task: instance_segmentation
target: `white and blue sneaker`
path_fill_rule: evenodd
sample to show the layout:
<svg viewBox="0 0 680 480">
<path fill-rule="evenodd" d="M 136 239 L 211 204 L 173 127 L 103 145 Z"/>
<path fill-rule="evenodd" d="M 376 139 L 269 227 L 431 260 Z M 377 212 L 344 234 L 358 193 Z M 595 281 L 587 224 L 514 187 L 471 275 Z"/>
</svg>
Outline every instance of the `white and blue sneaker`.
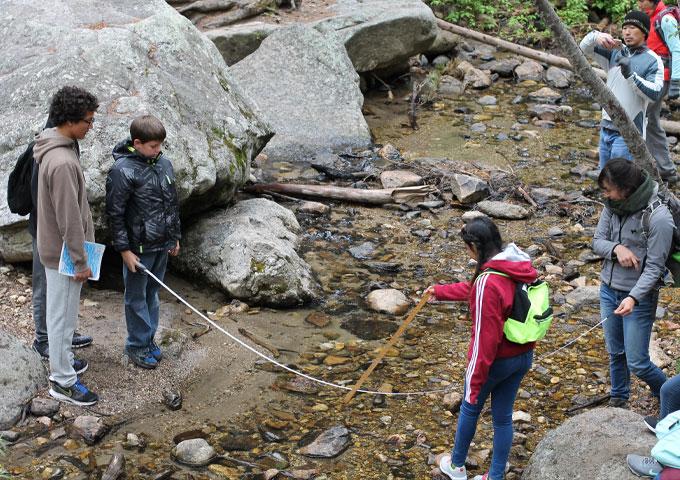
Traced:
<svg viewBox="0 0 680 480">
<path fill-rule="evenodd" d="M 441 456 L 438 466 L 441 472 L 446 475 L 449 479 L 454 480 L 467 480 L 466 466 L 456 467 L 451 464 L 451 456 L 449 455 Z"/>
</svg>

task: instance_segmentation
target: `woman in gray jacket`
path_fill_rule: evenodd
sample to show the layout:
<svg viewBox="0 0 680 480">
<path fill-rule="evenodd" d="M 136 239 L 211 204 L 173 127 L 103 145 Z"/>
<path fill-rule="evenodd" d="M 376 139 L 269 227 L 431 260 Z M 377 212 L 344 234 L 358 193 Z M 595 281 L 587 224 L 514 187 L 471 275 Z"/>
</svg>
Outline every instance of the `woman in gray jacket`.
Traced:
<svg viewBox="0 0 680 480">
<path fill-rule="evenodd" d="M 604 258 L 601 276 L 600 300 L 601 318 L 605 319 L 604 328 L 606 346 L 609 356 L 611 383 L 610 406 L 625 407 L 630 394 L 630 371 L 648 384 L 654 396 L 659 397 L 662 384 L 666 381 L 666 376 L 649 358 L 649 343 L 658 300 L 658 293 L 665 270 L 665 264 L 672 242 L 674 225 L 672 216 L 666 205 L 658 201 L 658 184 L 643 170 L 634 163 L 624 159 L 613 159 L 605 165 L 598 178 L 598 184 L 603 192 L 606 205 L 601 214 L 593 242 L 593 251 Z M 643 232 L 642 215 L 649 215 L 648 232 Z"/>
</svg>

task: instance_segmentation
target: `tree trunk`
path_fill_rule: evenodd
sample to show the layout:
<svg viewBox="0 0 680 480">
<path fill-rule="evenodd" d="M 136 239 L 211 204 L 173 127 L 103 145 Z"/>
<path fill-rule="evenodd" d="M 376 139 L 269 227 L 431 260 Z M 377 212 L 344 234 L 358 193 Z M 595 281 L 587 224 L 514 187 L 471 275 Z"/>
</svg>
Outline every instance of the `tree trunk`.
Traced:
<svg viewBox="0 0 680 480">
<path fill-rule="evenodd" d="M 558 16 L 548 0 L 535 0 L 536 5 L 544 21 L 552 31 L 561 49 L 572 65 L 573 69 L 590 88 L 594 97 L 607 112 L 618 129 L 637 164 L 654 174 L 661 181 L 655 161 L 646 147 L 644 140 L 634 124 L 628 117 L 618 101 L 602 80 L 597 76 L 572 36 Z"/>
</svg>

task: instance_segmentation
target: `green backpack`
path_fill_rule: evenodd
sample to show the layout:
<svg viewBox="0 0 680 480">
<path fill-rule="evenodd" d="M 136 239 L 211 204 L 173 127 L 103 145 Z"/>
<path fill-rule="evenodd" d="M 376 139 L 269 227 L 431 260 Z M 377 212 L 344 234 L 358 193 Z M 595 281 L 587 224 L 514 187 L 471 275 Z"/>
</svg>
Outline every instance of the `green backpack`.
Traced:
<svg viewBox="0 0 680 480">
<path fill-rule="evenodd" d="M 509 341 L 520 344 L 532 342 L 542 339 L 546 334 L 551 324 L 553 316 L 553 310 L 550 306 L 550 292 L 548 284 L 540 279 L 530 284 L 516 283 L 512 309 L 510 316 L 504 323 L 504 335 Z M 487 269 L 478 276 L 493 274 L 509 278 L 509 275 L 499 271 Z"/>
</svg>

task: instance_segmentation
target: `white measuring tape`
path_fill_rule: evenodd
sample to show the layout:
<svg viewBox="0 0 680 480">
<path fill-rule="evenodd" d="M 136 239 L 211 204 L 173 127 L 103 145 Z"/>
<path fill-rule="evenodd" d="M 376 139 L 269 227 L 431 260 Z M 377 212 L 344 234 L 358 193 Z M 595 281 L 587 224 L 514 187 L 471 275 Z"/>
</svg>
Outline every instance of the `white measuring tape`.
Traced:
<svg viewBox="0 0 680 480">
<path fill-rule="evenodd" d="M 317 383 L 333 388 L 351 391 L 352 388 L 313 377 L 304 373 L 287 366 L 264 354 L 249 345 L 233 335 L 216 323 L 207 317 L 170 288 L 145 267 L 140 263 L 136 263 L 140 270 L 148 275 L 175 297 L 215 328 L 248 350 L 265 360 L 291 373 Z M 379 395 L 392 396 L 424 395 L 428 394 L 449 392 L 454 390 L 454 386 L 445 388 L 423 391 L 401 392 L 384 392 L 360 389 L 356 392 Z M 569 346 L 602 324 L 608 318 L 606 318 L 590 329 L 553 352 L 540 356 L 537 360 L 551 356 Z"/>
</svg>

